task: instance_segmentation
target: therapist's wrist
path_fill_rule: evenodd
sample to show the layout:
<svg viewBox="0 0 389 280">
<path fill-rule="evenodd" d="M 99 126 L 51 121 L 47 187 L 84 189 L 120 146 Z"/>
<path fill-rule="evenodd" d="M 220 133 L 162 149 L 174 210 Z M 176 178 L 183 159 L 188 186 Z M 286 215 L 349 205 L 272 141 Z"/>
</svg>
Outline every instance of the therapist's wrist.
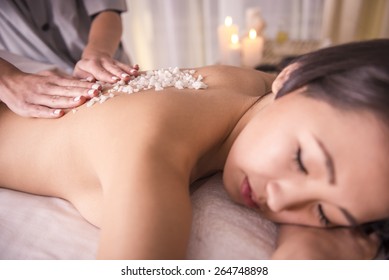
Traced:
<svg viewBox="0 0 389 280">
<path fill-rule="evenodd" d="M 89 48 L 85 48 L 83 53 L 82 54 L 81 59 L 93 59 L 97 58 L 106 57 L 112 58 L 113 55 L 108 51 L 100 49 L 98 49 L 94 47 L 87 47 Z"/>
</svg>

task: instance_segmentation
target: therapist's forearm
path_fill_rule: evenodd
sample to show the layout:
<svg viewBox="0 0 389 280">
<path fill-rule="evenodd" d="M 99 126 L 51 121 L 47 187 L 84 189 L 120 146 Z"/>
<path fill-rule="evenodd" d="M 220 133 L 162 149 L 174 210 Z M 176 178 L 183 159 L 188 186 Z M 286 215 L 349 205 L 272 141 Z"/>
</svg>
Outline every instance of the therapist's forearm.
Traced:
<svg viewBox="0 0 389 280">
<path fill-rule="evenodd" d="M 24 73 L 16 67 L 11 63 L 1 58 L 0 59 L 0 91 L 1 89 L 0 96 L 0 100 L 4 102 L 3 98 L 6 93 L 7 92 L 13 87 L 15 83 L 23 77 L 25 73 Z"/>
<path fill-rule="evenodd" d="M 121 39 L 122 33 L 122 27 L 121 16 L 117 12 L 111 11 L 106 11 L 97 15 L 94 20 L 93 20 L 88 39 L 88 43 L 83 53 L 83 58 L 93 55 L 97 53 L 109 55 L 111 58 L 117 49 Z"/>
</svg>

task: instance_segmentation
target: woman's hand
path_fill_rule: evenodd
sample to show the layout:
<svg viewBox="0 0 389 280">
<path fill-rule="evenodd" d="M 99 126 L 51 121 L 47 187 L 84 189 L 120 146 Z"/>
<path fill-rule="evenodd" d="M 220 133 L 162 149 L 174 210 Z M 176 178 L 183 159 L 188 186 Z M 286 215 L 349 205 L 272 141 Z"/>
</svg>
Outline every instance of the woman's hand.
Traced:
<svg viewBox="0 0 389 280">
<path fill-rule="evenodd" d="M 92 81 L 97 80 L 109 83 L 113 83 L 120 80 L 129 81 L 132 75 L 134 77 L 138 76 L 138 71 L 139 69 L 138 64 L 132 67 L 128 65 L 122 63 L 112 58 L 109 54 L 97 51 L 89 51 L 84 53 L 82 59 L 78 61 L 75 67 L 73 74 L 75 77 Z"/>
<path fill-rule="evenodd" d="M 337 228 L 327 229 L 290 225 L 281 225 L 278 240 L 278 245 L 276 251 L 272 254 L 272 259 L 371 259 L 376 256 L 380 242 L 375 234 L 366 235 L 356 229 L 346 228 Z"/>
<path fill-rule="evenodd" d="M 13 112 L 25 117 L 54 118 L 60 117 L 65 114 L 65 109 L 71 109 L 79 106 L 92 97 L 97 95 L 102 86 L 86 81 L 81 81 L 65 74 L 55 70 L 42 72 L 37 74 L 29 74 L 23 72 L 9 64 L 3 63 L 0 68 L 4 71 L 0 78 L 0 100 L 4 102 Z"/>
</svg>

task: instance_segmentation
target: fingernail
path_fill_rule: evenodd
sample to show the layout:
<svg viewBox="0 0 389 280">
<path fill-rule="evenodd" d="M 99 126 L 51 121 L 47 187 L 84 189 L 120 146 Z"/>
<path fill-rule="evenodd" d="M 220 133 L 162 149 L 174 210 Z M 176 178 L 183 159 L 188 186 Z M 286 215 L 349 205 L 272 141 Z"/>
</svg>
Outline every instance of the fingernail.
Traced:
<svg viewBox="0 0 389 280">
<path fill-rule="evenodd" d="M 92 89 L 88 90 L 88 95 L 92 97 L 95 96 L 96 92 L 97 93 L 96 89 Z"/>
<path fill-rule="evenodd" d="M 123 79 L 129 78 L 131 76 L 126 73 L 122 73 L 121 76 Z M 131 72 L 131 71 L 130 70 L 130 72 Z"/>
<path fill-rule="evenodd" d="M 121 80 L 117 77 L 115 76 L 114 76 L 112 76 L 111 79 L 115 81 Z"/>
<path fill-rule="evenodd" d="M 97 90 L 101 90 L 102 88 L 102 86 L 100 84 L 94 83 L 91 88 Z"/>
<path fill-rule="evenodd" d="M 82 96 L 78 96 L 73 99 L 75 101 L 73 102 L 77 102 L 80 101 L 81 97 Z"/>
<path fill-rule="evenodd" d="M 139 70 L 139 65 L 137 64 L 136 63 L 133 67 L 134 69 Z"/>
<path fill-rule="evenodd" d="M 94 78 L 90 76 L 85 79 L 89 82 L 93 82 L 94 80 Z"/>
<path fill-rule="evenodd" d="M 62 110 L 61 109 L 57 109 L 53 111 L 53 114 L 58 116 L 59 115 L 61 114 Z"/>
<path fill-rule="evenodd" d="M 139 71 L 135 69 L 131 69 L 130 72 L 131 75 L 134 75 Z"/>
</svg>

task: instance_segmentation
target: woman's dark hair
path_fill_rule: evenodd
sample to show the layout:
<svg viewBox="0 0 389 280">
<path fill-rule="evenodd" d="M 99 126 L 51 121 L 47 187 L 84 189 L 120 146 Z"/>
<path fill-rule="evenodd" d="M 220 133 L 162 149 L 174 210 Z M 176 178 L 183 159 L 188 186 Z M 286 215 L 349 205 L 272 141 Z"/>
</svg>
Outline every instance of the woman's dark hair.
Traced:
<svg viewBox="0 0 389 280">
<path fill-rule="evenodd" d="M 378 39 L 366 41 L 355 42 L 322 49 L 299 57 L 294 60 L 298 66 L 291 74 L 277 94 L 277 99 L 305 85 L 307 89 L 302 93 L 307 96 L 325 101 L 337 108 L 356 110 L 367 110 L 373 113 L 389 127 L 389 39 Z M 367 233 L 376 232 L 380 237 L 382 241 L 381 245 L 387 258 L 389 254 L 389 217 L 388 219 L 374 222 L 362 225 L 361 228 Z"/>
<path fill-rule="evenodd" d="M 277 98 L 287 94 L 303 86 L 307 86 L 306 95 L 315 98 L 321 99 L 330 103 L 331 105 L 345 109 L 367 109 L 372 111 L 389 124 L 389 57 L 388 53 L 389 49 L 389 39 L 378 39 L 376 40 L 364 41 L 345 44 L 322 49 L 299 57 L 292 62 L 297 62 L 298 66 L 290 75 L 289 79 L 285 83 L 277 94 Z"/>
</svg>

